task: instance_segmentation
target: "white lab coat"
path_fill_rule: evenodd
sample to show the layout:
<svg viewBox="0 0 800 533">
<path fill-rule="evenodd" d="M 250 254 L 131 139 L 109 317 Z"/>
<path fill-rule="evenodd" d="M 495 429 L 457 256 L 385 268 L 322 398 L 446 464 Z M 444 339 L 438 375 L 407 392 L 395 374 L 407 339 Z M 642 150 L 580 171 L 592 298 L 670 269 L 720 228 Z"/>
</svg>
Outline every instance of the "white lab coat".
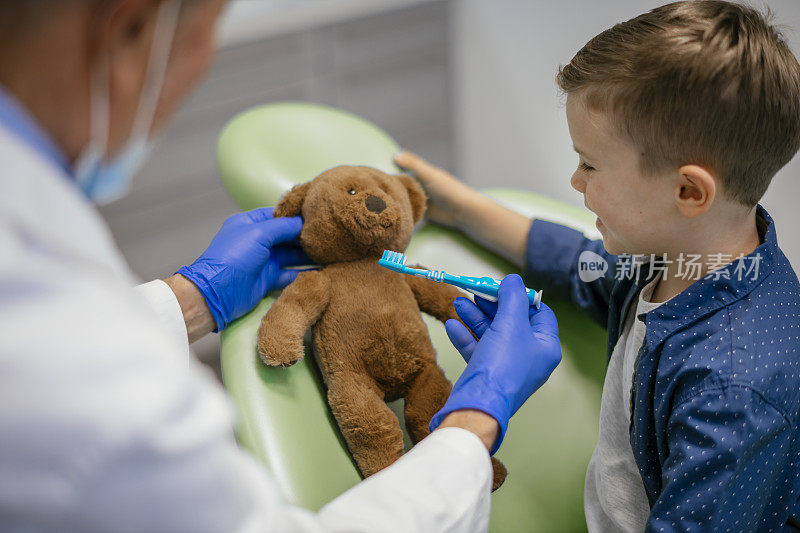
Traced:
<svg viewBox="0 0 800 533">
<path fill-rule="evenodd" d="M 363 482 L 315 513 L 286 504 L 269 473 L 234 442 L 232 405 L 209 371 L 189 355 L 186 334 L 177 300 L 165 284 L 157 280 L 132 291 L 134 280 L 101 217 L 60 170 L 0 126 L 0 402 L 0 531 L 148 532 L 373 531 L 389 532 L 480 531 L 488 529 L 491 471 L 488 454 L 475 434 L 454 427 L 437 431 L 391 467 Z"/>
</svg>

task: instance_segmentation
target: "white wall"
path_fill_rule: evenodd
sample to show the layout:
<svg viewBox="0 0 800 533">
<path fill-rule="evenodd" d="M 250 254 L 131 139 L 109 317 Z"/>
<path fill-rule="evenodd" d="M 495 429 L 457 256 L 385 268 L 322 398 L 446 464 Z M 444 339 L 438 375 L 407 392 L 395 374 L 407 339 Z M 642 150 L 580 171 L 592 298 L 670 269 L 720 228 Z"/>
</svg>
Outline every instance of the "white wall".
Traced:
<svg viewBox="0 0 800 533">
<path fill-rule="evenodd" d="M 572 149 L 563 108 L 554 79 L 559 64 L 566 64 L 590 38 L 617 22 L 628 19 L 665 2 L 648 0 L 563 0 L 556 2 L 537 0 L 457 0 L 453 10 L 453 52 L 456 121 L 455 126 L 455 159 L 459 176 L 475 186 L 507 186 L 525 188 L 583 207 L 582 196 L 569 186 L 569 179 L 577 163 L 577 157 Z M 775 219 L 780 244 L 796 271 L 800 272 L 800 208 L 795 204 L 800 198 L 800 159 L 799 155 L 775 177 L 762 203 Z M 800 2 L 796 0 L 768 0 L 768 4 L 776 14 L 775 23 L 791 26 L 784 34 L 796 53 L 800 52 Z M 759 6 L 764 3 L 756 0 L 752 5 Z"/>
</svg>

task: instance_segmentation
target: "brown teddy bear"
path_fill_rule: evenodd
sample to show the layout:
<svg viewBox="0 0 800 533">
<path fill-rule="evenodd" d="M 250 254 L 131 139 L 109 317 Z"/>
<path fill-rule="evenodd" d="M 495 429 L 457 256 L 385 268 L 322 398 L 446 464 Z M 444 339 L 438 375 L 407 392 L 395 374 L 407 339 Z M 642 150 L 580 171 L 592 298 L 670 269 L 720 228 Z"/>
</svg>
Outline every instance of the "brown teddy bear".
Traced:
<svg viewBox="0 0 800 533">
<path fill-rule="evenodd" d="M 394 463 L 403 453 L 403 436 L 399 422 L 385 402 L 405 398 L 405 424 L 414 445 L 429 434 L 428 425 L 433 415 L 443 406 L 452 388 L 439 365 L 420 310 L 444 322 L 457 316 L 452 301 L 462 293 L 451 286 L 387 270 L 377 263 L 384 250 L 405 251 L 415 226 L 426 210 L 426 197 L 420 186 L 408 175 L 390 175 L 366 166 L 341 166 L 328 170 L 309 182 L 292 188 L 276 205 L 273 216 L 303 216 L 304 224 L 299 240 L 306 253 L 320 269 L 302 272 L 280 295 L 263 318 L 258 333 L 258 351 L 263 361 L 270 366 L 291 366 L 304 356 L 303 335 L 313 325 L 313 350 L 327 390 L 328 403 L 362 476 L 369 476 Z M 501 485 L 507 473 L 502 463 L 492 458 L 494 473 L 493 490 Z"/>
</svg>

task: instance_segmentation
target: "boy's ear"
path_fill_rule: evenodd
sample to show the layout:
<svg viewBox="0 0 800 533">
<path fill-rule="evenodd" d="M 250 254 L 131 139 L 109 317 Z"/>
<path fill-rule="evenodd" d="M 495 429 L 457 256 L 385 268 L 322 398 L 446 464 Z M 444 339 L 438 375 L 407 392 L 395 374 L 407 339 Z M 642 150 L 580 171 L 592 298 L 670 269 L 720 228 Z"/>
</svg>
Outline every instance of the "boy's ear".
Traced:
<svg viewBox="0 0 800 533">
<path fill-rule="evenodd" d="M 274 208 L 273 213 L 273 217 L 290 217 L 301 215 L 302 206 L 305 200 L 307 194 L 311 186 L 311 182 L 306 183 L 295 186 L 282 196 Z"/>
<path fill-rule="evenodd" d="M 421 220 L 426 210 L 427 197 L 421 185 L 413 178 L 406 174 L 401 174 L 397 176 L 406 189 L 410 200 L 415 224 Z"/>
</svg>

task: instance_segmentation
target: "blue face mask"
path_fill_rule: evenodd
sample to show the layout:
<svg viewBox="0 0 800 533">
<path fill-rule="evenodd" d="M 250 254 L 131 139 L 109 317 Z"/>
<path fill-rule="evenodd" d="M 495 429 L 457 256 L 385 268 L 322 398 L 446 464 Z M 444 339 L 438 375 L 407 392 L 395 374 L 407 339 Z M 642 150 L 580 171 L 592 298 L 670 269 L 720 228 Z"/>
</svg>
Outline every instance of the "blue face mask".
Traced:
<svg viewBox="0 0 800 533">
<path fill-rule="evenodd" d="M 150 51 L 147 70 L 141 97 L 133 124 L 131 136 L 123 147 L 108 161 L 105 154 L 108 142 L 109 122 L 109 72 L 107 60 L 101 60 L 99 71 L 93 72 L 91 96 L 91 141 L 79 156 L 74 166 L 74 175 L 77 184 L 88 198 L 98 204 L 109 203 L 123 196 L 129 191 L 132 178 L 147 160 L 152 150 L 153 141 L 148 139 L 157 103 L 160 95 L 180 6 L 180 0 L 163 2 L 160 7 L 153 40 Z"/>
<path fill-rule="evenodd" d="M 123 148 L 116 157 L 109 161 L 105 160 L 100 150 L 94 148 L 84 151 L 75 166 L 75 178 L 79 186 L 89 199 L 98 204 L 104 204 L 109 203 L 120 198 L 129 192 L 132 178 L 141 168 L 149 157 L 153 145 L 152 141 L 145 139 L 133 139 Z"/>
</svg>

